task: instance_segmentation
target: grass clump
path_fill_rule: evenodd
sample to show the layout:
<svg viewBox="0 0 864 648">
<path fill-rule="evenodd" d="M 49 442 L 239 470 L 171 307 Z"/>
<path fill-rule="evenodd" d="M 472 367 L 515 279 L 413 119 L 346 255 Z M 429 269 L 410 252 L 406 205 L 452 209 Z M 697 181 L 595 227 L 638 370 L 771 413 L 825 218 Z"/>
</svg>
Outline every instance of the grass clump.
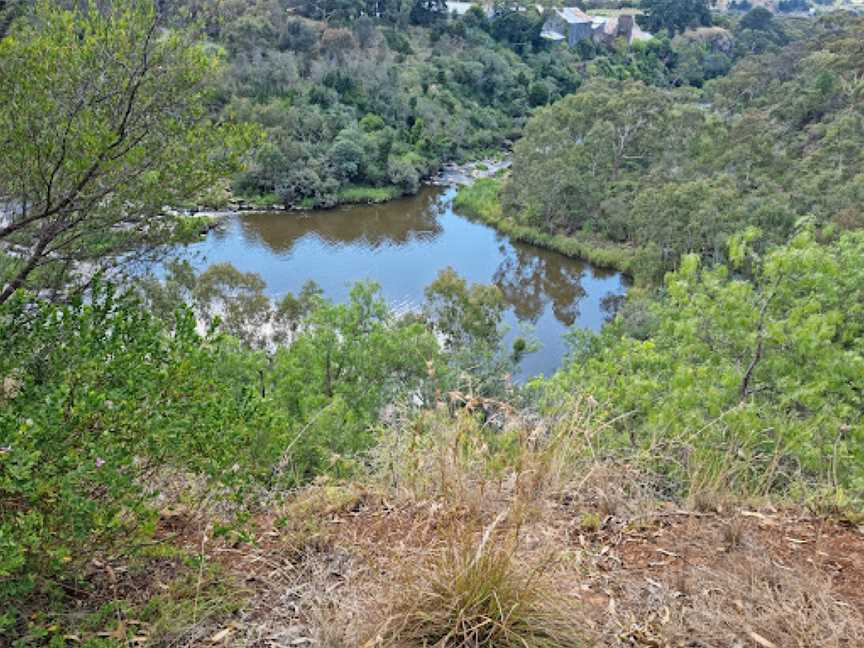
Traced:
<svg viewBox="0 0 864 648">
<path fill-rule="evenodd" d="M 460 188 L 453 202 L 454 208 L 472 217 L 477 218 L 494 225 L 502 216 L 501 204 L 499 198 L 499 193 L 501 186 L 501 180 L 492 178 L 481 178 L 471 184 Z"/>
<path fill-rule="evenodd" d="M 536 227 L 522 224 L 510 217 L 504 215 L 499 195 L 503 181 L 499 178 L 484 178 L 476 180 L 473 184 L 460 188 L 454 200 L 454 208 L 459 212 L 469 217 L 483 221 L 514 240 L 557 252 L 566 256 L 580 259 L 599 267 L 614 269 L 632 275 L 635 270 L 635 262 L 638 256 L 638 250 L 619 245 L 592 239 L 586 233 L 578 237 L 547 233 Z"/>
<path fill-rule="evenodd" d="M 277 193 L 266 193 L 241 197 L 248 203 L 248 204 L 258 209 L 269 209 L 276 205 L 281 205 L 283 201 Z"/>
<path fill-rule="evenodd" d="M 573 611 L 560 604 L 561 597 L 548 578 L 548 561 L 531 567 L 516 558 L 518 537 L 493 538 L 494 522 L 477 545 L 472 534 L 462 534 L 455 530 L 443 548 L 434 553 L 424 566 L 413 568 L 409 577 L 398 580 L 394 593 L 398 600 L 368 646 L 411 648 L 431 646 L 442 648 L 573 648 L 584 645 L 573 621 Z"/>
<path fill-rule="evenodd" d="M 361 185 L 348 185 L 341 188 L 338 193 L 338 202 L 341 204 L 369 204 L 385 202 L 396 198 L 400 196 L 402 192 L 398 187 L 393 186 L 377 187 Z"/>
<path fill-rule="evenodd" d="M 584 512 L 580 518 L 579 527 L 584 531 L 593 533 L 598 531 L 602 525 L 602 520 L 597 512 Z"/>
</svg>

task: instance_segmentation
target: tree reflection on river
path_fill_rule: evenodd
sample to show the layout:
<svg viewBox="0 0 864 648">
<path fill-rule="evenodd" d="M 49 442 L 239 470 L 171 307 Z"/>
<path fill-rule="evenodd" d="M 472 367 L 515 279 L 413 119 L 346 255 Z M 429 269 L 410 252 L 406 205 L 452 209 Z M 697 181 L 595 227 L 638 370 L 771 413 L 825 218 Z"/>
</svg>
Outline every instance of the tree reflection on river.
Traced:
<svg viewBox="0 0 864 648">
<path fill-rule="evenodd" d="M 560 255 L 543 250 L 515 246 L 508 255 L 504 244 L 500 248 L 503 258 L 493 277 L 493 281 L 502 291 L 506 300 L 513 308 L 518 320 L 536 322 L 550 300 L 555 317 L 566 326 L 572 326 L 578 318 L 580 301 L 586 294 L 582 282 L 585 266 Z"/>
<path fill-rule="evenodd" d="M 598 330 L 606 316 L 601 302 L 626 291 L 621 274 L 598 270 L 588 265 L 539 248 L 511 241 L 491 228 L 458 215 L 452 209 L 453 190 L 426 188 L 414 197 L 378 205 L 344 207 L 326 211 L 243 214 L 230 217 L 221 230 L 212 232 L 200 243 L 191 246 L 197 267 L 225 260 L 241 270 L 258 272 L 268 284 L 268 292 L 276 298 L 288 291 L 297 292 L 306 280 L 315 280 L 332 300 L 344 300 L 352 282 L 367 279 L 380 283 L 385 298 L 398 307 L 412 307 L 422 302 L 424 288 L 434 280 L 439 271 L 449 266 L 471 282 L 495 283 L 502 291 L 509 306 L 507 317 L 512 337 L 527 327 L 542 349 L 526 358 L 522 369 L 525 376 L 551 372 L 558 367 L 566 349 L 562 336 L 572 325 Z"/>
<path fill-rule="evenodd" d="M 296 242 L 310 235 L 315 236 L 329 246 L 360 246 L 371 251 L 388 246 L 403 246 L 417 241 L 430 242 L 442 233 L 443 229 L 438 219 L 443 207 L 434 192 L 422 192 L 416 199 L 402 200 L 375 206 L 342 207 L 324 212 L 290 212 L 274 219 L 273 214 L 249 214 L 242 217 L 241 225 L 244 238 L 252 242 L 260 242 L 277 254 L 289 254 Z"/>
</svg>

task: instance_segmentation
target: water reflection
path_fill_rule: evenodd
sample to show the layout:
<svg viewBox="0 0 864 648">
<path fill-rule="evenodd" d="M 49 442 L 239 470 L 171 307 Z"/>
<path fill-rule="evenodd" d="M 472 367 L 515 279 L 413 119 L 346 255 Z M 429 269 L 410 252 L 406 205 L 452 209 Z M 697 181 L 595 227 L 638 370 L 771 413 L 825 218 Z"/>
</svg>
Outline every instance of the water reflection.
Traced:
<svg viewBox="0 0 864 648">
<path fill-rule="evenodd" d="M 295 212 L 272 214 L 251 214 L 243 216 L 241 224 L 243 236 L 250 244 L 261 243 L 274 252 L 282 254 L 290 253 L 297 241 L 311 235 L 332 246 L 349 245 L 359 245 L 372 251 L 385 246 L 401 246 L 418 241 L 431 242 L 443 231 L 438 219 L 442 207 L 439 203 L 437 191 L 425 190 L 414 199 L 395 201 L 378 205 L 367 205 L 342 207 L 324 212 Z"/>
<path fill-rule="evenodd" d="M 557 254 L 518 244 L 499 247 L 503 258 L 493 277 L 493 281 L 502 291 L 507 302 L 513 307 L 518 319 L 536 323 L 550 301 L 554 315 L 565 326 L 570 327 L 576 322 L 579 315 L 579 302 L 586 293 L 581 281 L 586 268 L 582 264 Z"/>
<path fill-rule="evenodd" d="M 192 248 L 194 262 L 200 269 L 214 262 L 228 261 L 244 272 L 257 272 L 266 280 L 268 292 L 275 297 L 297 291 L 310 279 L 318 283 L 330 299 L 344 301 L 353 282 L 366 279 L 380 283 L 384 297 L 395 305 L 416 306 L 422 302 L 424 290 L 444 267 L 450 267 L 471 282 L 494 283 L 501 289 L 510 308 L 505 316 L 513 338 L 527 324 L 542 350 L 527 357 L 523 365 L 523 377 L 555 371 L 566 351 L 562 336 L 571 326 L 598 329 L 607 316 L 609 307 L 625 290 L 622 277 L 535 247 L 512 242 L 487 226 L 464 218 L 452 211 L 453 191 L 428 188 L 415 197 L 380 205 L 350 207 L 321 212 L 284 212 L 269 214 L 242 214 L 230 218 L 221 232 L 213 232 Z"/>
</svg>

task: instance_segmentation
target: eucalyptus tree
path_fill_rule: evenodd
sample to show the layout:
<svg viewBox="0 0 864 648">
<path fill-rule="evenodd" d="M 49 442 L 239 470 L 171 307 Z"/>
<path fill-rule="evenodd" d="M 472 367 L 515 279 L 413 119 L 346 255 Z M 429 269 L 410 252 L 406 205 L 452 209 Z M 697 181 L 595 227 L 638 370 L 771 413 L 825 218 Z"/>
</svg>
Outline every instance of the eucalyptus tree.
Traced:
<svg viewBox="0 0 864 648">
<path fill-rule="evenodd" d="M 682 33 L 689 28 L 700 26 L 709 26 L 713 23 L 708 0 L 642 0 L 640 7 L 643 13 L 637 19 L 640 25 L 650 31 L 655 32 L 665 29 L 673 36 L 677 33 Z"/>
<path fill-rule="evenodd" d="M 123 272 L 131 262 L 157 252 L 188 228 L 163 206 L 179 204 L 239 169 L 241 157 L 253 138 L 252 129 L 213 120 L 209 96 L 220 62 L 187 32 L 167 30 L 153 1 L 135 0 L 101 8 L 66 8 L 41 0 L 24 16 L 15 21 L 0 45 L 0 214 L 0 304 L 5 303 L 18 288 L 53 289 L 57 295 L 86 284 L 102 270 L 110 275 Z"/>
</svg>

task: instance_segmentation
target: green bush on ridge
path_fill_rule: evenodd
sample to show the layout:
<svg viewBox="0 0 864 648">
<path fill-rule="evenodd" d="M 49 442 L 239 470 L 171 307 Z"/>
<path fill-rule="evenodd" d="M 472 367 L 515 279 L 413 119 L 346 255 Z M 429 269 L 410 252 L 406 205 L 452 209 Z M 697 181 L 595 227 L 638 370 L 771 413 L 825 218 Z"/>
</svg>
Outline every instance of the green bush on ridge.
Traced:
<svg viewBox="0 0 864 648">
<path fill-rule="evenodd" d="M 624 312 L 600 334 L 577 335 L 569 363 L 543 387 L 551 403 L 578 390 L 606 404 L 617 423 L 602 444 L 606 450 L 632 452 L 675 478 L 685 493 L 789 494 L 802 500 L 828 493 L 842 502 L 860 502 L 864 493 L 864 456 L 861 451 L 864 434 L 864 270 L 864 233 L 845 234 L 829 244 L 819 244 L 808 230 L 762 257 L 750 255 L 756 231 L 735 238 L 730 255 L 736 266 L 703 267 L 695 255 L 686 256 L 677 272 L 667 274 L 663 296 L 647 306 L 649 322 L 644 326 L 644 313 Z M 753 278 L 748 280 L 733 272 L 749 262 Z"/>
</svg>

